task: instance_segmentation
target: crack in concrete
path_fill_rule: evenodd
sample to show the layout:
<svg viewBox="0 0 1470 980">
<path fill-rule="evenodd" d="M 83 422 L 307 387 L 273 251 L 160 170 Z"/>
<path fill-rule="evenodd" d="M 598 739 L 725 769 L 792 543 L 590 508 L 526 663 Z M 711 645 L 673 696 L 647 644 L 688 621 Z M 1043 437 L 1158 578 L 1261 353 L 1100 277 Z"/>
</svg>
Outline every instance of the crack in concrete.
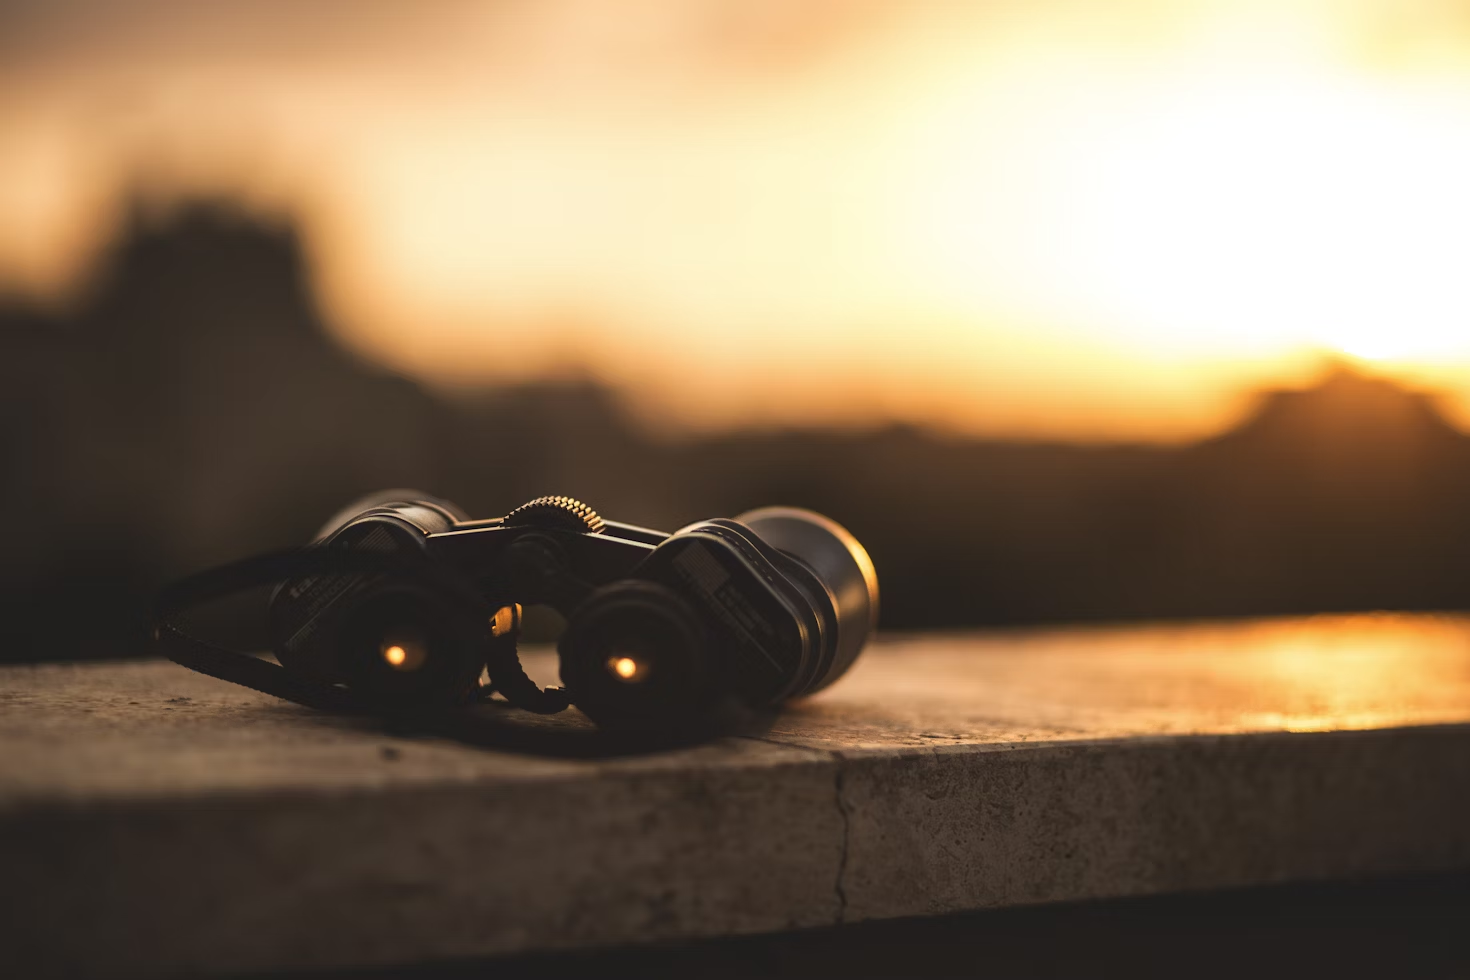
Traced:
<svg viewBox="0 0 1470 980">
<path fill-rule="evenodd" d="M 834 892 L 836 903 L 835 924 L 840 925 L 845 923 L 848 901 L 846 889 L 846 875 L 849 858 L 851 809 L 846 799 L 845 786 L 847 758 L 839 750 L 805 749 L 827 757 L 834 763 L 834 799 L 841 822 L 841 835 L 839 857 L 834 883 Z M 791 745 L 763 735 L 738 734 L 732 737 L 761 742 L 786 748 L 806 748 Z"/>
<path fill-rule="evenodd" d="M 834 884 L 834 890 L 837 903 L 835 923 L 839 925 L 844 923 L 848 905 L 848 899 L 845 881 L 849 856 L 850 834 L 850 810 L 845 798 L 846 759 L 839 752 L 832 752 L 835 765 L 834 787 L 835 801 L 842 824 L 841 843 L 838 866 Z"/>
</svg>

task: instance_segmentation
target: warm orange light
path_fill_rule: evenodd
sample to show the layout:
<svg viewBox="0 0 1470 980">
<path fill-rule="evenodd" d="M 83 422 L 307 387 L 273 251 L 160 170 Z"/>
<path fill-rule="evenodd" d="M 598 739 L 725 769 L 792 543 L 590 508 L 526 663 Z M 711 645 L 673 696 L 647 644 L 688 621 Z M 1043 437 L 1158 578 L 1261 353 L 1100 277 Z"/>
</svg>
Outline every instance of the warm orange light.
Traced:
<svg viewBox="0 0 1470 980">
<path fill-rule="evenodd" d="M 1248 388 L 1309 383 L 1318 351 L 1344 353 L 1395 377 L 1470 390 L 1470 294 L 1463 276 L 1470 254 L 1470 25 L 1453 3 L 1212 0 L 850 5 L 752 5 L 730 32 L 712 28 L 678 0 L 647 0 L 631 18 L 589 3 L 518 4 L 515 16 L 397 10 L 403 29 L 338 38 L 331 57 L 297 78 L 302 64 L 225 49 L 206 20 L 177 22 L 167 5 L 146 5 L 104 60 L 94 62 L 85 41 L 20 37 L 42 53 L 0 73 L 25 99 L 0 100 L 0 292 L 57 293 L 77 284 L 120 213 L 115 190 L 139 183 L 161 202 L 205 190 L 299 220 L 326 318 L 355 352 L 417 378 L 454 386 L 584 372 L 623 391 L 646 420 L 669 428 L 911 421 L 1010 436 L 1173 441 L 1232 425 Z M 119 72 L 137 104 L 169 108 L 102 125 L 73 104 L 105 100 Z M 1457 414 L 1470 424 L 1470 393 Z"/>
<path fill-rule="evenodd" d="M 382 660 L 397 672 L 412 672 L 422 667 L 427 658 L 427 645 L 424 637 L 400 629 L 384 637 L 379 648 Z"/>
<path fill-rule="evenodd" d="M 522 611 L 519 603 L 499 608 L 491 619 L 491 632 L 493 636 L 500 637 L 519 629 Z"/>
<path fill-rule="evenodd" d="M 640 664 L 634 658 L 623 656 L 615 657 L 609 659 L 608 665 L 611 671 L 620 678 L 626 681 L 631 681 L 639 677 L 642 672 Z"/>
</svg>

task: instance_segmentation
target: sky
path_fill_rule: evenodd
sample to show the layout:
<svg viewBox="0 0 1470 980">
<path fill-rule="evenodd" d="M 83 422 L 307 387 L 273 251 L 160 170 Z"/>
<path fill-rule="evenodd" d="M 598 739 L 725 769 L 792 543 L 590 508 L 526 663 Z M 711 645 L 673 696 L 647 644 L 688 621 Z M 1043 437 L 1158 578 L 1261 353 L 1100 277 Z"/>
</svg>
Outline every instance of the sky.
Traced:
<svg viewBox="0 0 1470 980">
<path fill-rule="evenodd" d="M 1470 2 L 1441 0 L 891 0 L 522 0 L 391 3 L 380 0 L 134 0 L 0 0 L 0 290 L 55 304 L 75 296 L 132 198 L 160 207 L 193 196 L 221 197 L 299 224 L 324 312 L 342 343 L 391 369 L 448 388 L 556 376 L 592 377 L 619 388 L 650 424 L 688 432 L 739 426 L 913 423 L 996 437 L 1170 442 L 1201 437 L 1232 424 L 1260 386 L 1309 384 L 1336 357 L 1438 392 L 1462 425 L 1470 423 Z"/>
</svg>

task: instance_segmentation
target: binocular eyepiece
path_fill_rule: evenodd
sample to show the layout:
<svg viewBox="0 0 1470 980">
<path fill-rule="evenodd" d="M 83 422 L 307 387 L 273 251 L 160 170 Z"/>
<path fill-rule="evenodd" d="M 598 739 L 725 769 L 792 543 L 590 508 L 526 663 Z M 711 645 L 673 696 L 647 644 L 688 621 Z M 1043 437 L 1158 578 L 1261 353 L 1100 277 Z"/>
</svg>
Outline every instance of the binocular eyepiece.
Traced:
<svg viewBox="0 0 1470 980">
<path fill-rule="evenodd" d="M 304 703 L 381 711 L 422 711 L 472 702 L 496 691 L 514 705 L 545 714 L 573 704 L 604 728 L 658 732 L 717 728 L 726 717 L 818 691 L 850 668 L 877 624 L 877 574 L 866 551 L 846 529 L 819 514 L 775 506 L 690 525 L 672 535 L 607 520 L 571 497 L 540 497 L 497 519 L 474 521 L 446 502 L 412 491 L 388 491 L 356 502 L 332 518 L 307 550 L 253 559 L 187 579 L 163 593 L 155 631 L 166 654 L 187 666 Z M 278 581 L 268 612 L 277 666 L 210 647 L 183 632 L 172 619 L 184 606 L 245 587 Z M 568 621 L 557 647 L 563 688 L 540 689 L 527 678 L 516 653 L 523 608 L 548 605 Z"/>
</svg>

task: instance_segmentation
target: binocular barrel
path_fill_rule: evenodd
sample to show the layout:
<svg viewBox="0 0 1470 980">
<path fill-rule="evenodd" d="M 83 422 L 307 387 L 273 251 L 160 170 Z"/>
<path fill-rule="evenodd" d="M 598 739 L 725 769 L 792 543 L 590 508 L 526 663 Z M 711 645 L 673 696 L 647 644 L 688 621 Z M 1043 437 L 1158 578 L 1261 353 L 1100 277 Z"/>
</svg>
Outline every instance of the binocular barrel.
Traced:
<svg viewBox="0 0 1470 980">
<path fill-rule="evenodd" d="M 495 691 L 517 706 L 548 713 L 573 703 L 602 727 L 649 730 L 709 727 L 715 720 L 814 692 L 838 679 L 852 665 L 875 628 L 878 606 L 877 576 L 867 552 L 849 532 L 826 517 L 797 508 L 773 507 L 691 525 L 671 534 L 604 520 L 587 506 L 567 497 L 537 498 L 499 519 L 473 521 L 451 504 L 423 493 L 399 490 L 364 497 L 333 516 L 272 595 L 269 613 L 274 652 L 282 669 L 303 683 L 344 691 L 376 711 L 421 710 L 469 702 Z M 527 679 L 516 654 L 522 611 L 528 605 L 552 606 L 568 623 L 557 645 L 563 689 L 540 690 Z M 228 582 L 230 568 L 206 574 Z"/>
</svg>

